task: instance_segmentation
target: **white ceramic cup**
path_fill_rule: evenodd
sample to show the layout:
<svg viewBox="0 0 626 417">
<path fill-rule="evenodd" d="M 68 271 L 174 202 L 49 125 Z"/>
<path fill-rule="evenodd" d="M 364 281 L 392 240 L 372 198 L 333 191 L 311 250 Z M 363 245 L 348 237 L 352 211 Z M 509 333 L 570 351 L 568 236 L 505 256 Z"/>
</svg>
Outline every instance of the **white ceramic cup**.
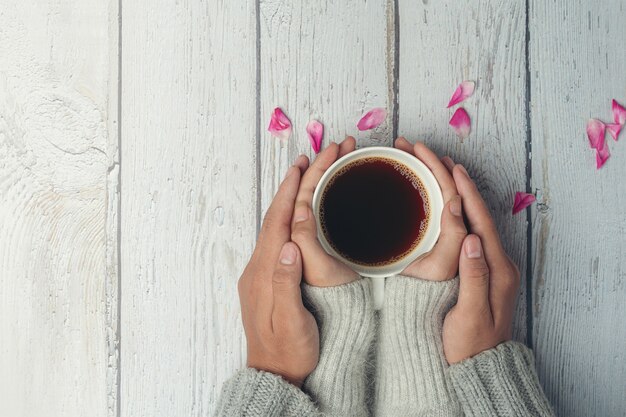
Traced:
<svg viewBox="0 0 626 417">
<path fill-rule="evenodd" d="M 386 277 L 392 276 L 400 273 L 415 260 L 431 251 L 438 239 L 440 232 L 441 217 L 444 204 L 440 187 L 433 174 L 426 165 L 413 155 L 395 148 L 383 147 L 368 147 L 350 153 L 339 159 L 324 173 L 315 190 L 313 198 L 313 210 L 317 220 L 318 238 L 323 248 L 334 257 L 338 259 L 364 277 L 372 278 L 374 305 L 377 310 L 383 306 L 384 294 L 384 282 Z M 380 266 L 366 266 L 352 262 L 338 254 L 328 241 L 321 226 L 319 213 L 322 195 L 331 178 L 343 167 L 355 160 L 372 157 L 387 158 L 405 165 L 420 179 L 426 191 L 430 206 L 430 215 L 427 228 L 417 246 L 410 252 L 402 258 L 394 262 Z M 390 213 L 381 213 L 382 216 Z"/>
</svg>

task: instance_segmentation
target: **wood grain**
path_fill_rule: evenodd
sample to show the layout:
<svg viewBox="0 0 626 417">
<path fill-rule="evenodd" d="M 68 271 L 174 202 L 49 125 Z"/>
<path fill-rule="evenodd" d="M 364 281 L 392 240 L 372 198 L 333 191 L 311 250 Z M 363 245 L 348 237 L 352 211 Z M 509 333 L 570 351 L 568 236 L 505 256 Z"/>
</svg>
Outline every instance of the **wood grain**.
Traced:
<svg viewBox="0 0 626 417">
<path fill-rule="evenodd" d="M 108 202 L 115 200 L 116 176 L 117 135 L 112 127 L 116 123 L 117 2 L 89 0 L 2 3 L 0 19 L 0 416 L 114 416 L 117 412 L 117 278 L 114 257 L 116 228 L 107 208 Z"/>
<path fill-rule="evenodd" d="M 388 16 L 393 17 L 393 2 L 365 2 L 361 0 L 312 2 L 301 0 L 289 2 L 273 0 L 260 2 L 261 35 L 260 44 L 261 95 L 260 112 L 261 123 L 260 150 L 261 207 L 264 212 L 269 206 L 282 176 L 298 155 L 302 153 L 314 158 L 305 129 L 310 119 L 318 119 L 324 124 L 325 130 L 323 146 L 327 146 L 331 141 L 339 142 L 349 135 L 355 136 L 359 147 L 371 145 L 391 145 L 393 102 L 393 91 L 387 74 L 393 62 L 393 50 L 388 50 L 388 39 L 393 36 L 393 22 L 388 25 Z M 273 109 L 278 106 L 282 108 L 292 121 L 294 132 L 288 141 L 282 142 L 269 134 L 266 129 Z M 387 121 L 374 131 L 358 132 L 356 125 L 362 114 L 373 107 L 383 107 L 389 110 Z"/>
<path fill-rule="evenodd" d="M 541 204 L 535 212 L 533 239 L 535 243 L 533 293 L 534 341 L 540 378 L 558 416 L 625 416 L 626 404 L 624 390 L 626 386 L 626 338 L 624 298 L 626 291 L 626 189 L 624 185 L 626 174 L 626 145 L 623 132 L 617 144 L 607 135 L 612 156 L 601 171 L 596 171 L 594 153 L 589 148 L 585 128 L 588 118 L 598 118 L 612 123 L 611 98 L 626 104 L 625 39 L 626 4 L 620 0 L 604 1 L 601 7 L 594 2 L 578 0 L 557 2 L 532 1 L 531 6 L 530 45 L 532 117 L 533 187 L 537 189 Z"/>
<path fill-rule="evenodd" d="M 515 191 L 524 191 L 526 178 L 525 59 L 525 10 L 523 2 L 467 1 L 421 1 L 399 0 L 399 29 L 398 134 L 412 141 L 421 140 L 442 156 L 449 155 L 458 163 L 463 163 L 477 183 L 495 219 L 505 247 L 525 277 L 527 224 L 525 215 L 510 216 Z M 472 120 L 472 135 L 462 143 L 447 123 L 455 110 L 445 108 L 455 88 L 462 80 L 473 80 L 477 83 L 475 95 L 461 104 L 468 112 Z M 525 294 L 522 281 L 515 325 L 515 338 L 524 341 L 526 336 Z"/>
<path fill-rule="evenodd" d="M 160 3 L 157 8 L 150 0 L 123 2 L 122 97 L 121 243 L 122 281 L 121 414 L 127 416 L 212 416 L 221 385 L 244 363 L 244 344 L 236 282 L 250 255 L 255 239 L 256 215 L 256 33 L 254 1 L 185 1 Z"/>
</svg>

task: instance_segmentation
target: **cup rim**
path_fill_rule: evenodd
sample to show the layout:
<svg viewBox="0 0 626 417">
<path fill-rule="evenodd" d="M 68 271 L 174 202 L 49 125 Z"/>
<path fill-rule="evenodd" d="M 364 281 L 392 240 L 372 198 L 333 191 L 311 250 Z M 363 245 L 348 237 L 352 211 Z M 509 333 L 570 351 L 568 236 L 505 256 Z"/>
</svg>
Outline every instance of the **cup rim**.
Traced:
<svg viewBox="0 0 626 417">
<path fill-rule="evenodd" d="M 351 268 L 364 277 L 380 278 L 395 275 L 403 271 L 410 263 L 430 252 L 439 238 L 441 218 L 444 204 L 442 192 L 438 182 L 430 169 L 414 155 L 391 147 L 374 146 L 364 148 L 351 152 L 334 162 L 321 177 L 315 189 L 312 202 L 312 208 L 316 220 L 318 239 L 325 251 Z M 379 266 L 366 266 L 349 261 L 336 252 L 327 240 L 319 220 L 319 212 L 322 194 L 331 177 L 342 167 L 354 161 L 366 157 L 390 158 L 405 165 L 413 171 L 420 179 L 425 188 L 429 198 L 431 213 L 427 229 L 419 244 L 404 257 L 392 263 Z"/>
</svg>

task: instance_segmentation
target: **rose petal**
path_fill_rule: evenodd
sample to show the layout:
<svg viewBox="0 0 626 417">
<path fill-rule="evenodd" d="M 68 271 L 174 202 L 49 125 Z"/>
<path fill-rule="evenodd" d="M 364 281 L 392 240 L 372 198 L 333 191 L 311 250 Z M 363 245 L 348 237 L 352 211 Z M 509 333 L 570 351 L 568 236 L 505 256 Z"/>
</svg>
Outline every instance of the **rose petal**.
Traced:
<svg viewBox="0 0 626 417">
<path fill-rule="evenodd" d="M 468 137 L 470 133 L 471 129 L 471 121 L 468 114 L 465 109 L 461 107 L 456 110 L 449 122 L 450 126 L 452 126 L 456 133 L 462 140 Z"/>
<path fill-rule="evenodd" d="M 622 106 L 614 99 L 612 101 L 612 109 L 614 118 L 614 122 L 618 124 L 623 125 L 626 123 L 626 109 Z"/>
<path fill-rule="evenodd" d="M 515 197 L 514 204 L 512 210 L 512 214 L 514 215 L 518 213 L 526 208 L 536 201 L 535 195 L 527 193 L 521 192 L 516 192 Z"/>
<path fill-rule="evenodd" d="M 291 136 L 292 126 L 290 121 L 283 111 L 278 107 L 276 107 L 273 112 L 271 118 L 268 128 L 268 130 L 272 135 L 281 139 L 286 140 Z"/>
<path fill-rule="evenodd" d="M 377 127 L 385 121 L 387 112 L 385 108 L 374 108 L 366 113 L 359 121 L 357 124 L 358 131 L 363 131 L 373 129 Z"/>
<path fill-rule="evenodd" d="M 616 142 L 618 139 L 618 137 L 622 127 L 622 125 L 615 123 L 613 124 L 606 124 L 606 129 L 610 134 Z"/>
<path fill-rule="evenodd" d="M 600 169 L 606 162 L 609 159 L 610 155 L 608 144 L 605 142 L 602 148 L 598 149 L 596 149 L 596 157 L 597 169 Z"/>
<path fill-rule="evenodd" d="M 591 148 L 596 149 L 601 149 L 604 145 L 605 139 L 605 135 L 606 127 L 604 123 L 596 119 L 590 119 L 587 124 L 586 130 Z"/>
<path fill-rule="evenodd" d="M 315 120 L 311 120 L 307 125 L 306 129 L 309 139 L 311 145 L 315 153 L 317 154 L 320 152 L 321 148 L 324 127 L 319 121 Z"/>
<path fill-rule="evenodd" d="M 457 88 L 453 94 L 447 106 L 449 108 L 463 101 L 469 97 L 474 93 L 475 87 L 475 83 L 472 81 L 463 81 Z"/>
</svg>

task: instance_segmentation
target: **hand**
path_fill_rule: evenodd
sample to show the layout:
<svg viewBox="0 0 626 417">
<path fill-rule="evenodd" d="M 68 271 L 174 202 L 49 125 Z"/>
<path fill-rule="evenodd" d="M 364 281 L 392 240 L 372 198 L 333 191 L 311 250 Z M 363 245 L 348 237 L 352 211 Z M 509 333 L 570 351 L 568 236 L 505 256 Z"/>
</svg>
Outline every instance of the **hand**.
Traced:
<svg viewBox="0 0 626 417">
<path fill-rule="evenodd" d="M 253 254 L 238 283 L 243 323 L 247 341 L 247 366 L 279 375 L 296 386 L 301 387 L 303 381 L 316 367 L 319 357 L 319 335 L 316 321 L 309 311 L 303 306 L 300 288 L 302 273 L 302 258 L 297 245 L 289 241 L 291 232 L 290 227 L 294 204 L 300 181 L 301 174 L 308 166 L 308 159 L 302 155 L 288 171 L 264 219 L 263 225 Z"/>
<path fill-rule="evenodd" d="M 459 256 L 462 244 L 467 232 L 462 215 L 462 200 L 458 194 L 456 185 L 451 173 L 435 154 L 422 143 L 418 142 L 413 146 L 403 137 L 396 139 L 394 146 L 399 149 L 415 155 L 421 161 L 432 171 L 442 190 L 444 205 L 441 222 L 441 231 L 438 241 L 429 253 L 411 263 L 402 273 L 408 276 L 434 281 L 441 281 L 453 278 L 457 275 Z"/>
<path fill-rule="evenodd" d="M 459 262 L 460 271 L 460 289 L 457 303 L 446 316 L 443 327 L 443 345 L 446 358 L 450 365 L 462 361 L 512 338 L 512 321 L 520 277 L 519 271 L 503 249 L 493 220 L 486 205 L 464 167 L 454 164 L 450 158 L 445 158 L 444 163 L 452 171 L 457 188 L 462 198 L 471 233 L 464 240 Z"/>
<path fill-rule="evenodd" d="M 336 160 L 355 149 L 355 141 L 354 137 L 348 137 L 339 145 L 332 143 L 320 153 L 310 167 L 303 176 L 296 199 L 292 225 L 291 239 L 297 244 L 302 252 L 304 271 L 304 279 L 307 284 L 320 287 L 336 286 L 354 281 L 358 278 L 358 274 L 344 264 L 327 253 L 320 244 L 317 238 L 317 232 L 316 221 L 311 207 L 314 191 L 323 174 Z"/>
</svg>

